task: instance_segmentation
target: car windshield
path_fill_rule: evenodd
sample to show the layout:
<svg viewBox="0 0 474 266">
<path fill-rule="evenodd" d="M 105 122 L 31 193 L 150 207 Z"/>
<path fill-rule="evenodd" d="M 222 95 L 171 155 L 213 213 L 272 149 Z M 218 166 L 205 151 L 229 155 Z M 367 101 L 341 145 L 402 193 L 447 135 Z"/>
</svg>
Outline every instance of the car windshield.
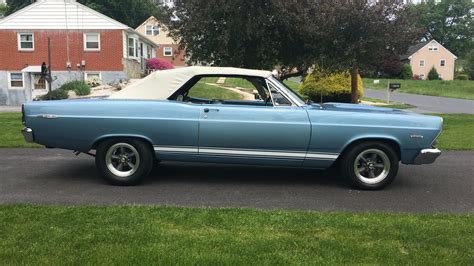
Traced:
<svg viewBox="0 0 474 266">
<path fill-rule="evenodd" d="M 296 101 L 298 101 L 300 105 L 305 105 L 305 100 L 296 92 L 284 83 L 274 77 L 271 77 L 271 80 L 276 83 L 281 85 L 285 90 L 286 88 L 286 93 L 292 98 Z"/>
</svg>

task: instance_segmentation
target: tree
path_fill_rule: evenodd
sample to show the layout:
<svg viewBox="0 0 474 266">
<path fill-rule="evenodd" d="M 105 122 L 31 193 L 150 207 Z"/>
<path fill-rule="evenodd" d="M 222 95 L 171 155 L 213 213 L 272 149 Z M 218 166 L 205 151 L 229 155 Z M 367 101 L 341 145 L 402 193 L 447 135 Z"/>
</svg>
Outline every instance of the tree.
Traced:
<svg viewBox="0 0 474 266">
<path fill-rule="evenodd" d="M 470 51 L 470 52 L 467 56 L 465 67 L 465 69 L 467 73 L 470 80 L 474 80 L 474 49 Z"/>
<path fill-rule="evenodd" d="M 474 23 L 473 18 L 474 2 L 471 0 L 443 0 L 438 3 L 432 0 L 425 3 L 411 6 L 411 8 L 418 11 L 419 15 L 417 22 L 418 26 L 423 27 L 424 31 L 423 38 L 427 41 L 435 39 L 457 56 L 462 56 L 474 48 L 474 42 L 472 36 L 474 36 Z"/>
<path fill-rule="evenodd" d="M 154 4 L 151 0 L 136 0 L 132 1 L 128 0 L 78 0 L 78 2 L 87 6 L 122 23 L 131 27 L 135 28 L 152 15 L 159 19 L 163 19 L 166 14 L 164 9 L 159 5 Z M 32 0 L 8 0 L 8 5 L 7 16 L 32 3 Z"/>
<path fill-rule="evenodd" d="M 276 65 L 281 65 L 290 69 L 294 67 L 307 68 L 310 64 L 313 46 L 307 46 L 307 40 L 310 36 L 306 34 L 304 25 L 308 17 L 303 16 L 306 9 L 312 9 L 311 0 L 300 1 L 296 4 L 291 1 L 251 1 L 239 0 L 227 1 L 211 0 L 207 1 L 197 0 L 178 1 L 172 12 L 178 19 L 167 21 L 171 36 L 180 41 L 181 46 L 186 48 L 189 62 L 204 62 L 215 65 L 264 69 L 272 68 Z"/>
<path fill-rule="evenodd" d="M 6 5 L 2 4 L 0 4 L 0 18 L 2 18 L 6 13 L 8 9 Z"/>
<path fill-rule="evenodd" d="M 322 15 L 318 17 L 317 23 L 323 30 L 316 33 L 321 44 L 320 59 L 326 67 L 345 69 L 351 69 L 352 102 L 356 103 L 358 98 L 357 93 L 357 78 L 360 68 L 370 68 L 384 58 L 405 53 L 410 44 L 414 42 L 421 32 L 415 25 L 415 16 L 414 11 L 394 1 L 384 1 L 380 4 L 374 5 L 367 4 L 367 1 L 358 1 L 335 0 L 333 1 L 320 1 L 319 8 Z"/>
<path fill-rule="evenodd" d="M 428 75 L 428 80 L 436 80 L 440 79 L 439 76 L 439 75 L 435 67 L 433 66 L 429 72 Z"/>
<path fill-rule="evenodd" d="M 289 69 L 299 68 L 298 74 L 305 72 L 313 63 L 325 68 L 337 70 L 351 69 L 353 102 L 357 102 L 357 77 L 360 67 L 372 67 L 385 58 L 406 52 L 407 48 L 419 35 L 414 26 L 414 13 L 389 0 L 382 5 L 371 5 L 361 0 L 348 1 L 344 0 L 326 1 L 303 0 L 299 1 L 280 1 L 276 0 L 260 1 L 249 1 L 241 0 L 225 1 L 211 0 L 207 1 L 197 0 L 178 1 L 175 8 L 170 11 L 179 19 L 167 21 L 172 37 L 179 41 L 181 46 L 186 48 L 190 62 L 206 62 L 214 65 L 272 69 L 276 65 Z"/>
<path fill-rule="evenodd" d="M 406 80 L 408 79 L 412 79 L 413 77 L 413 73 L 412 68 L 410 64 L 405 64 L 402 66 L 401 77 L 401 78 Z"/>
</svg>

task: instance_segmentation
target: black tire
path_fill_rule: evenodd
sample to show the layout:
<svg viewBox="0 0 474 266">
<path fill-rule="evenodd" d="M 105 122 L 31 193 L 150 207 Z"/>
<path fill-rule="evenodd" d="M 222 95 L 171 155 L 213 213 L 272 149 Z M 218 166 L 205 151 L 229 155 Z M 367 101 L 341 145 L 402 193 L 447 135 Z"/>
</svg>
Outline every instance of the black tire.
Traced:
<svg viewBox="0 0 474 266">
<path fill-rule="evenodd" d="M 365 190 L 378 190 L 383 188 L 390 184 L 394 180 L 397 175 L 399 166 L 399 159 L 397 154 L 391 146 L 382 142 L 372 141 L 360 143 L 350 148 L 343 155 L 340 162 L 340 168 L 343 175 L 350 183 L 354 187 Z"/>
<path fill-rule="evenodd" d="M 124 186 L 136 185 L 144 179 L 149 174 L 152 169 L 155 157 L 148 143 L 138 139 L 124 138 L 116 139 L 109 139 L 101 142 L 97 147 L 95 160 L 97 168 L 107 182 L 113 185 Z"/>
</svg>

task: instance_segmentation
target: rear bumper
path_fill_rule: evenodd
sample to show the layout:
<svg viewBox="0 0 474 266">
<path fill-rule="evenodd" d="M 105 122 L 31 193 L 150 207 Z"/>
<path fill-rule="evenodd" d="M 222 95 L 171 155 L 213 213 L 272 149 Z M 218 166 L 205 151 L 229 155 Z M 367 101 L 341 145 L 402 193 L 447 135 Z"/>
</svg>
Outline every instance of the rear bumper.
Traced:
<svg viewBox="0 0 474 266">
<path fill-rule="evenodd" d="M 26 127 L 21 130 L 21 131 L 23 135 L 26 142 L 33 143 L 34 141 L 34 139 L 33 130 L 29 128 Z"/>
<path fill-rule="evenodd" d="M 417 156 L 414 161 L 414 164 L 420 165 L 421 164 L 430 164 L 434 162 L 441 154 L 441 152 L 439 149 L 435 148 L 430 148 L 432 149 L 424 149 L 420 151 L 420 152 Z"/>
</svg>

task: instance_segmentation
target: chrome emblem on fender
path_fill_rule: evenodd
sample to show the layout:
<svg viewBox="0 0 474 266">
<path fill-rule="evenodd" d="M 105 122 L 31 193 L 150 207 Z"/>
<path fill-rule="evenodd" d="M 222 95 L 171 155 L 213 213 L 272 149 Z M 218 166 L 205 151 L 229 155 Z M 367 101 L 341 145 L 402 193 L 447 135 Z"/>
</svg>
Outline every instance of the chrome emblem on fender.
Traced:
<svg viewBox="0 0 474 266">
<path fill-rule="evenodd" d="M 409 136 L 412 138 L 414 138 L 423 139 L 423 135 L 418 135 L 414 134 Z"/>
</svg>

